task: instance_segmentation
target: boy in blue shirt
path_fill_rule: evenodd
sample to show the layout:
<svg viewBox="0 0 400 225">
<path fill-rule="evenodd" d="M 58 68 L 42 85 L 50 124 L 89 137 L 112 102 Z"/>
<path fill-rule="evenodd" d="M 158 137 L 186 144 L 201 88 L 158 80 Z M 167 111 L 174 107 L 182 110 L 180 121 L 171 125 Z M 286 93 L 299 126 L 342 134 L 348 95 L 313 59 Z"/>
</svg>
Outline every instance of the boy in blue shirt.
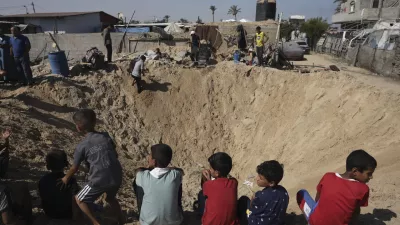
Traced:
<svg viewBox="0 0 400 225">
<path fill-rule="evenodd" d="M 32 72 L 30 66 L 29 52 L 31 48 L 31 45 L 29 39 L 25 36 L 21 34 L 20 29 L 19 27 L 15 26 L 11 28 L 11 32 L 13 36 L 10 40 L 10 45 L 11 49 L 10 52 L 14 58 L 15 63 L 17 67 L 18 72 L 23 72 L 25 79 L 24 84 L 27 85 L 32 85 L 33 83 L 33 79 Z"/>
</svg>

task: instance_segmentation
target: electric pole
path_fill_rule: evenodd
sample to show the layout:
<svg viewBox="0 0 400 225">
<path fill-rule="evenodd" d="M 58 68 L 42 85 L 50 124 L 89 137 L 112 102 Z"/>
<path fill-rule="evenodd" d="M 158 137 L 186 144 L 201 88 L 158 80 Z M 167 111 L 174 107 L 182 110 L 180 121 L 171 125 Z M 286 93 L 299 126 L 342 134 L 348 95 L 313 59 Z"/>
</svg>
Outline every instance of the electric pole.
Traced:
<svg viewBox="0 0 400 225">
<path fill-rule="evenodd" d="M 36 13 L 35 9 L 34 2 L 31 3 L 33 10 L 33 12 Z"/>
</svg>

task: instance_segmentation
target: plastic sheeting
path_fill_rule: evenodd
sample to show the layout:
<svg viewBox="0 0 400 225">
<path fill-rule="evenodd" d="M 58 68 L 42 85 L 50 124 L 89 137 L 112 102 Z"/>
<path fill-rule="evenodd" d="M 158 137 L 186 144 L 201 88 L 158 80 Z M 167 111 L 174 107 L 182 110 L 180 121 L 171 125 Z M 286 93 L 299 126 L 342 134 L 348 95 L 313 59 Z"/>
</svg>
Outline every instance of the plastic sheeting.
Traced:
<svg viewBox="0 0 400 225">
<path fill-rule="evenodd" d="M 173 34 L 182 33 L 184 32 L 176 23 L 172 23 L 165 28 L 164 29 L 165 32 L 169 34 Z"/>
<path fill-rule="evenodd" d="M 121 27 L 116 27 L 116 32 L 124 33 L 126 31 L 128 33 L 145 33 L 150 32 L 150 27 L 127 27 L 129 28 Z"/>
</svg>

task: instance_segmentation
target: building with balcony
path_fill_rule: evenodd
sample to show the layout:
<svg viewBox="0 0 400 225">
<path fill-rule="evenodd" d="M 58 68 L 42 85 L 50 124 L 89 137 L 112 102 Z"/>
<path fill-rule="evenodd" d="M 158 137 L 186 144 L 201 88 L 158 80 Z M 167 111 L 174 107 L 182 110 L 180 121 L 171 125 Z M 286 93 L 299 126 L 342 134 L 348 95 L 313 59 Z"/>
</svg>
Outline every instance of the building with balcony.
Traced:
<svg viewBox="0 0 400 225">
<path fill-rule="evenodd" d="M 378 20 L 392 20 L 394 21 L 400 17 L 400 0 L 347 0 L 346 2 L 342 3 L 340 7 L 340 11 L 332 16 L 332 24 L 341 24 L 341 28 L 344 30 L 353 30 L 369 28 L 373 26 Z"/>
</svg>

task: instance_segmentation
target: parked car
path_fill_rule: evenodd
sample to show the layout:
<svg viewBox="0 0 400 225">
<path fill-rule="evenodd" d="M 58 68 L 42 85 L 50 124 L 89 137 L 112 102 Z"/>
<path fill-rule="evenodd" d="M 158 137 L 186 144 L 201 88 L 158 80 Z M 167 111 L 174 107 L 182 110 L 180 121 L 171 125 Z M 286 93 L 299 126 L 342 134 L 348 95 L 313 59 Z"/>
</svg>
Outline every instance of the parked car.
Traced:
<svg viewBox="0 0 400 225">
<path fill-rule="evenodd" d="M 304 41 L 296 41 L 296 42 L 299 46 L 305 50 L 305 54 L 310 54 L 310 48 L 306 42 Z"/>
<path fill-rule="evenodd" d="M 295 42 L 291 41 L 292 42 L 288 42 L 280 43 L 279 48 L 280 50 L 283 54 L 288 60 L 303 60 L 305 52 L 303 48 Z"/>
</svg>

